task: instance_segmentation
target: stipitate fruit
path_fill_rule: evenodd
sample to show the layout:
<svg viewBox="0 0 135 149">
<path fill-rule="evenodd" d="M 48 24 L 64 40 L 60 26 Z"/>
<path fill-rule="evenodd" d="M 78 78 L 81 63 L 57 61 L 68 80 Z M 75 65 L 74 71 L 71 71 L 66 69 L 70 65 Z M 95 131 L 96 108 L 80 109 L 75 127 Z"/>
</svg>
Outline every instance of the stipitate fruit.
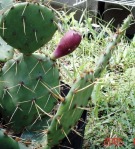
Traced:
<svg viewBox="0 0 135 149">
<path fill-rule="evenodd" d="M 60 41 L 58 45 L 54 51 L 51 56 L 52 59 L 56 59 L 66 55 L 73 52 L 79 45 L 81 41 L 82 38 L 80 33 L 74 30 L 69 30 L 69 31 L 65 33 L 65 34 Z"/>
</svg>

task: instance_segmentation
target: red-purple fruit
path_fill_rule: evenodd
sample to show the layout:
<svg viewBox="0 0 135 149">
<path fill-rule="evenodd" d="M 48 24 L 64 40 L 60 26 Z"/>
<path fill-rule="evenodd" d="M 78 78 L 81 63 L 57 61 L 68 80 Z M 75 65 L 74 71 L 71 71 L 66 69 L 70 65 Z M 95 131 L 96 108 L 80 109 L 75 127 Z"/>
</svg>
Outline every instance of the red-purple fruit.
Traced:
<svg viewBox="0 0 135 149">
<path fill-rule="evenodd" d="M 52 59 L 56 59 L 66 55 L 72 52 L 78 47 L 80 43 L 82 38 L 81 39 L 81 34 L 78 32 L 74 30 L 69 30 L 69 31 L 65 33 L 65 34 L 60 41 L 58 45 L 54 51 L 51 56 Z"/>
</svg>

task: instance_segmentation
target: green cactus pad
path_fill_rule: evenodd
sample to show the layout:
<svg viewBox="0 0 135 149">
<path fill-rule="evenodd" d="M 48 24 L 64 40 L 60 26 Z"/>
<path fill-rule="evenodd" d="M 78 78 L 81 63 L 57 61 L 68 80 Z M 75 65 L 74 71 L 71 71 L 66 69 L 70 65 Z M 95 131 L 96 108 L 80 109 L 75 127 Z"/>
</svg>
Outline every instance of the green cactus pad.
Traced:
<svg viewBox="0 0 135 149">
<path fill-rule="evenodd" d="M 0 96 L 1 94 L 0 101 L 0 110 L 6 123 L 10 123 L 12 125 L 9 125 L 11 129 L 13 129 L 15 133 L 20 133 L 26 126 L 31 125 L 34 123 L 44 115 L 51 117 L 50 111 L 52 111 L 53 107 L 56 105 L 58 96 L 59 96 L 59 72 L 54 62 L 47 57 L 41 54 L 33 54 L 30 56 L 24 56 L 22 53 L 20 56 L 12 60 L 10 60 L 6 63 L 2 69 L 2 72 L 0 80 L 1 82 L 1 89 Z"/>
<path fill-rule="evenodd" d="M 124 21 L 120 28 L 118 30 L 113 36 L 112 34 L 111 40 L 106 47 L 105 51 L 104 52 L 100 57 L 99 59 L 96 67 L 94 73 L 95 78 L 99 78 L 104 68 L 105 68 L 109 61 L 115 48 L 117 47 L 117 43 L 119 43 L 121 38 L 125 32 L 128 27 L 129 27 L 131 22 L 133 18 L 132 14 L 131 16 L 130 14 Z"/>
<path fill-rule="evenodd" d="M 7 130 L 1 129 L 0 130 L 0 147 L 3 149 L 28 149 L 26 146 L 21 143 L 20 143 L 16 141 L 11 137 L 10 137 L 6 131 Z"/>
<path fill-rule="evenodd" d="M 14 52 L 12 47 L 10 46 L 0 37 L 0 61 L 3 62 L 4 62 L 12 58 L 13 58 L 13 56 Z"/>
<path fill-rule="evenodd" d="M 6 11 L 3 15 L 0 25 L 0 34 L 2 37 L 8 44 L 17 49 L 21 52 L 25 54 L 33 53 L 35 51 L 40 48 L 50 40 L 51 40 L 52 37 L 57 29 L 57 26 L 55 22 L 55 17 L 53 11 L 42 5 L 32 3 L 28 3 L 26 2 L 24 3 L 20 3 L 16 4 L 10 9 Z"/>
<path fill-rule="evenodd" d="M 82 77 L 73 85 L 68 94 L 66 97 L 66 100 L 60 106 L 54 118 L 53 119 L 51 124 L 48 130 L 47 137 L 47 141 L 48 142 L 44 143 L 48 145 L 44 148 L 47 149 L 48 147 L 52 147 L 54 145 L 58 144 L 58 142 L 68 135 L 68 134 L 73 126 L 75 126 L 75 125 L 81 116 L 82 112 L 83 112 L 83 108 L 85 108 L 88 102 L 92 92 L 94 84 L 93 83 L 94 78 L 93 77 L 93 73 L 91 72 L 87 74 L 86 74 Z M 70 141 L 70 138 L 67 139 Z"/>
<path fill-rule="evenodd" d="M 8 136 L 8 134 L 6 134 L 6 132 L 2 129 L 0 129 L 0 145 L 2 148 L 3 149 L 10 149 L 8 148 L 13 149 L 19 149 L 19 145 L 18 144 L 15 140 Z"/>
</svg>

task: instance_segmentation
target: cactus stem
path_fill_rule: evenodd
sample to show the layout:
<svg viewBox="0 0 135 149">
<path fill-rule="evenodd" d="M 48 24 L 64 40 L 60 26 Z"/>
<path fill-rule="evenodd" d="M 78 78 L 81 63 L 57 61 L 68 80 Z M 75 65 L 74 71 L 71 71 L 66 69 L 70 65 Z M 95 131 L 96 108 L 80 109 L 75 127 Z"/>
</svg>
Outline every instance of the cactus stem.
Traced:
<svg viewBox="0 0 135 149">
<path fill-rule="evenodd" d="M 42 12 L 39 8 L 39 13 L 40 13 L 43 20 L 44 20 L 44 17 Z"/>
<path fill-rule="evenodd" d="M 123 34 L 128 27 L 129 27 L 133 17 L 134 16 L 130 15 L 124 20 L 124 22 L 120 29 L 116 30 L 118 31 L 113 35 L 111 42 L 107 45 L 107 47 L 105 51 L 106 55 L 102 54 L 104 55 L 101 55 L 99 63 L 98 62 L 96 69 L 95 67 L 95 71 L 94 74 L 95 78 L 99 78 L 101 74 L 103 69 L 104 69 L 108 62 L 111 57 L 113 51 L 117 44 L 120 40 Z"/>
</svg>

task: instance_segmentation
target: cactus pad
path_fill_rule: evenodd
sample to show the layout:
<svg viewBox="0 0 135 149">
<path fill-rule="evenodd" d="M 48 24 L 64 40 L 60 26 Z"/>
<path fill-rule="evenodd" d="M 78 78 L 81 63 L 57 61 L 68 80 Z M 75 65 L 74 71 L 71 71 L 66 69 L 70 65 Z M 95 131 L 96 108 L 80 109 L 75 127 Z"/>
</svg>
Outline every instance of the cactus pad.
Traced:
<svg viewBox="0 0 135 149">
<path fill-rule="evenodd" d="M 26 126 L 31 125 L 37 120 L 40 119 L 44 115 L 51 116 L 49 113 L 53 108 L 57 102 L 57 99 L 59 95 L 59 73 L 54 62 L 48 58 L 41 54 L 33 54 L 30 56 L 23 56 L 23 54 L 21 54 L 21 55 L 13 60 L 9 60 L 4 66 L 2 69 L 2 72 L 0 80 L 1 81 L 0 104 L 0 111 L 2 111 L 2 114 L 6 122 L 7 123 L 11 123 L 10 128 L 14 130 L 16 134 L 17 133 L 21 132 Z"/>
<path fill-rule="evenodd" d="M 41 47 L 51 39 L 57 29 L 56 22 L 55 24 L 55 19 L 53 11 L 42 5 L 32 3 L 28 3 L 27 2 L 23 3 L 20 3 L 16 4 L 11 8 L 4 13 L 0 24 L 0 34 L 5 41 L 10 45 L 15 48 L 19 50 L 23 53 L 26 54 L 32 53 Z"/>
<path fill-rule="evenodd" d="M 0 147 L 2 147 L 2 149 L 28 149 L 25 145 L 21 143 L 16 141 L 9 135 L 8 136 L 8 132 L 6 132 L 6 130 L 0 128 Z"/>
<path fill-rule="evenodd" d="M 47 139 L 46 145 L 47 143 L 47 145 L 45 149 L 49 148 L 47 147 L 51 147 L 54 145 L 59 144 L 57 143 L 65 137 L 67 137 L 69 141 L 70 143 L 70 138 L 68 138 L 67 136 L 70 131 L 75 125 L 81 116 L 83 110 L 86 106 L 87 105 L 92 92 L 94 84 L 93 81 L 94 81 L 93 72 L 89 72 L 88 74 L 83 74 L 84 76 L 79 79 L 78 80 L 72 87 L 69 92 L 66 98 L 65 102 L 62 103 L 59 108 L 48 130 Z M 70 120 L 67 119 L 69 118 Z"/>
<path fill-rule="evenodd" d="M 0 37 L 0 61 L 3 62 L 4 62 L 12 58 L 14 53 L 13 50 L 14 49 L 10 46 Z"/>
</svg>

